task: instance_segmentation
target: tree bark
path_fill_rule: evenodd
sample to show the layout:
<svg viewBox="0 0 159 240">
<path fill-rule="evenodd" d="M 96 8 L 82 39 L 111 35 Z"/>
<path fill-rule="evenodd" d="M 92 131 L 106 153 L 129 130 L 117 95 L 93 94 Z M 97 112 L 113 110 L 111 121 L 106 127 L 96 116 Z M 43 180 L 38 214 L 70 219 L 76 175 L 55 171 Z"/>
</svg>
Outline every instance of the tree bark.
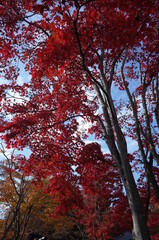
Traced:
<svg viewBox="0 0 159 240">
<path fill-rule="evenodd" d="M 106 102 L 102 96 L 99 89 L 96 85 L 95 89 L 101 106 L 103 111 L 104 121 L 100 120 L 100 123 L 103 130 L 103 134 L 108 147 L 111 153 L 120 173 L 126 192 L 130 208 L 132 213 L 133 227 L 133 236 L 134 240 L 151 240 L 150 235 L 148 229 L 147 224 L 140 197 L 132 172 L 128 157 L 127 144 L 118 121 L 116 113 L 114 104 L 110 93 L 110 89 L 105 89 L 106 93 Z M 115 138 L 113 137 L 115 133 Z"/>
<path fill-rule="evenodd" d="M 121 54 L 120 54 L 113 60 L 109 81 L 106 81 L 104 71 L 103 73 L 104 54 L 98 55 L 101 67 L 100 76 L 100 81 L 96 79 L 92 74 L 90 70 L 87 66 L 85 62 L 85 55 L 83 52 L 78 31 L 77 23 L 78 13 L 77 17 L 74 23 L 75 32 L 77 39 L 78 46 L 82 61 L 82 65 L 83 69 L 88 75 L 92 82 L 100 105 L 103 113 L 103 120 L 98 117 L 100 125 L 103 131 L 103 136 L 108 147 L 119 171 L 125 188 L 130 208 L 132 213 L 133 227 L 133 240 L 151 240 L 147 225 L 146 219 L 144 214 L 140 197 L 134 178 L 128 158 L 127 147 L 126 141 L 118 121 L 116 112 L 113 100 L 111 94 L 111 85 L 113 78 L 115 66 Z M 100 53 L 103 53 L 102 49 Z M 115 138 L 113 137 L 115 133 Z"/>
<path fill-rule="evenodd" d="M 115 111 L 112 108 L 112 110 L 113 114 L 112 118 L 113 120 L 111 121 L 108 111 L 108 105 L 104 105 L 104 101 L 102 107 L 104 117 L 104 121 L 100 120 L 100 123 L 103 130 L 103 134 L 108 147 L 111 153 L 120 173 L 126 192 L 130 208 L 132 213 L 133 227 L 133 236 L 134 240 L 151 240 L 150 235 L 147 226 L 147 224 L 143 209 L 139 193 L 134 179 L 129 161 L 128 157 L 126 140 L 123 134 L 119 125 Z M 112 102 L 109 94 L 108 92 L 109 100 L 110 104 L 111 102 L 111 107 L 113 108 Z M 113 129 L 116 135 L 116 142 L 115 142 L 113 133 Z M 96 91 L 99 98 L 100 98 L 100 95 L 98 91 L 98 88 L 96 88 Z M 101 104 L 102 103 L 102 99 L 100 99 Z"/>
<path fill-rule="evenodd" d="M 138 190 L 134 179 L 128 159 L 127 159 L 123 165 L 124 167 L 125 172 L 126 170 L 126 175 L 125 173 L 121 173 L 121 174 L 126 191 L 130 208 L 132 213 L 133 227 L 133 239 L 136 240 L 149 240 L 151 239 L 149 233 L 145 216 L 142 205 Z"/>
</svg>

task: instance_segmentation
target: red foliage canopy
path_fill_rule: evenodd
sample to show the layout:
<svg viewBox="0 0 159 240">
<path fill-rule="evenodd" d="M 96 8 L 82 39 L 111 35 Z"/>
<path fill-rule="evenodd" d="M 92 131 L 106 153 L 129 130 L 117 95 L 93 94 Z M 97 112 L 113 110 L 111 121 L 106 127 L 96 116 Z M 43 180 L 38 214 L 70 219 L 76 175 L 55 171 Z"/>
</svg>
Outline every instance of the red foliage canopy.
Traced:
<svg viewBox="0 0 159 240">
<path fill-rule="evenodd" d="M 105 198 L 105 194 L 112 200 L 111 191 L 102 191 L 110 185 L 110 189 L 114 187 L 114 181 L 110 180 L 113 170 L 105 165 L 107 159 L 112 163 L 111 157 L 104 157 L 100 151 L 94 151 L 93 145 L 84 146 L 84 142 L 78 130 L 79 117 L 94 124 L 90 132 L 109 141 L 108 132 L 114 141 L 114 145 L 118 146 L 118 133 L 114 125 L 114 117 L 118 112 L 119 125 L 126 136 L 136 140 L 140 144 L 137 150 L 140 157 L 146 156 L 146 161 L 142 161 L 147 169 L 147 158 L 151 156 L 159 163 L 158 146 L 158 135 L 157 128 L 159 113 L 158 73 L 159 35 L 159 3 L 155 0 L 122 1 L 98 0 L 59 1 L 49 0 L 35 1 L 18 1 L 2 0 L 0 4 L 0 23 L 3 29 L 0 35 L 1 68 L 0 70 L 4 80 L 0 87 L 0 110 L 1 114 L 0 125 L 1 138 L 6 142 L 8 148 L 13 147 L 21 150 L 28 146 L 32 153 L 28 160 L 20 158 L 20 163 L 26 174 L 34 176 L 36 181 L 49 177 L 52 188 L 51 192 L 56 194 L 57 189 L 65 191 L 70 195 L 71 188 L 77 180 L 72 166 L 76 166 L 81 176 L 81 184 L 87 196 L 91 196 L 93 201 L 96 187 L 90 184 L 95 181 L 97 174 L 102 183 L 106 180 L 106 185 L 99 187 L 99 196 Z M 123 116 L 120 112 L 123 107 L 123 103 L 109 96 L 113 95 L 111 88 L 115 91 L 115 86 L 126 91 L 130 101 Z M 18 84 L 19 65 L 22 65 L 32 78 L 28 81 L 24 80 L 23 84 Z M 109 122 L 104 122 L 105 117 L 104 112 L 100 113 L 107 104 Z M 120 76 L 118 69 L 123 69 L 126 62 L 126 79 Z M 96 154 L 102 160 L 101 164 L 94 165 L 92 161 L 97 161 Z M 140 114 L 141 102 L 147 111 Z M 86 173 L 82 177 L 83 171 L 80 164 L 83 160 L 83 166 Z M 128 89 L 135 84 L 135 89 L 133 93 Z M 137 130 L 141 131 L 141 139 L 138 139 Z M 109 126 L 113 126 L 113 135 L 110 130 Z M 108 202 L 100 202 L 107 207 Z M 131 160 L 137 157 L 134 153 Z M 101 129 L 106 129 L 104 135 Z M 102 175 L 108 170 L 108 175 Z M 119 176 L 115 173 L 119 183 Z M 121 190 L 120 183 L 117 190 Z M 148 101 L 149 108 L 145 107 Z M 109 107 L 113 104 L 114 110 Z"/>
</svg>

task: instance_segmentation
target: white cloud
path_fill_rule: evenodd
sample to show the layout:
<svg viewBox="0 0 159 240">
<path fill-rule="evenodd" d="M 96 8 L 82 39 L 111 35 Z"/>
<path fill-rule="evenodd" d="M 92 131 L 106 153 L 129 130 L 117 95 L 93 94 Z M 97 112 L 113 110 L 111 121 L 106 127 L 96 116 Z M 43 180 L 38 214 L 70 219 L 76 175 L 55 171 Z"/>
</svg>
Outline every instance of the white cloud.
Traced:
<svg viewBox="0 0 159 240">
<path fill-rule="evenodd" d="M 79 123 L 78 130 L 78 131 L 81 135 L 86 134 L 88 133 L 88 129 L 92 126 L 92 123 L 87 121 L 88 120 L 81 118 L 83 117 L 78 117 L 77 119 L 78 125 Z"/>
</svg>

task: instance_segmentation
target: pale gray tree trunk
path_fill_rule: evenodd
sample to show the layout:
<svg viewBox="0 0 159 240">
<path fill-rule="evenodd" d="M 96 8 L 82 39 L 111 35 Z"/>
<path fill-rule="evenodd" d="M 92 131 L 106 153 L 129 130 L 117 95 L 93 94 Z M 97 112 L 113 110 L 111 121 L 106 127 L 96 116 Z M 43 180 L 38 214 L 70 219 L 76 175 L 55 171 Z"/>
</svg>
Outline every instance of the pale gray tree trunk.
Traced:
<svg viewBox="0 0 159 240">
<path fill-rule="evenodd" d="M 116 64 L 120 57 L 123 51 L 116 57 L 112 63 L 111 71 L 110 72 L 109 81 L 107 81 L 105 77 L 104 54 L 104 49 L 101 49 L 101 54 L 98 52 L 96 52 L 97 56 L 98 56 L 101 69 L 100 70 L 100 78 L 96 79 L 92 73 L 90 69 L 85 62 L 85 55 L 82 49 L 82 46 L 80 40 L 77 23 L 77 18 L 74 23 L 75 32 L 77 39 L 79 50 L 82 62 L 81 62 L 83 69 L 91 80 L 93 84 L 97 97 L 103 113 L 103 118 L 98 117 L 99 122 L 103 131 L 103 136 L 108 147 L 112 155 L 114 161 L 118 169 L 125 188 L 128 200 L 132 215 L 133 225 L 133 236 L 134 240 L 151 240 L 147 225 L 146 219 L 144 214 L 140 197 L 134 178 L 129 161 L 128 157 L 127 146 L 125 138 L 118 120 L 114 104 L 111 93 L 111 87 L 113 79 Z"/>
<path fill-rule="evenodd" d="M 126 140 L 122 132 L 121 127 L 118 120 L 110 89 L 111 85 L 104 81 L 104 77 L 101 81 L 103 87 L 102 92 L 104 88 L 104 94 L 102 94 L 100 87 L 95 84 L 94 85 L 95 90 L 98 97 L 99 102 L 102 108 L 103 114 L 103 119 L 98 118 L 103 131 L 103 135 L 109 149 L 112 155 L 117 167 L 119 171 L 125 188 L 129 204 L 132 213 L 133 227 L 133 236 L 134 240 L 151 240 L 150 235 L 148 229 L 145 215 L 143 210 L 141 201 L 139 193 L 132 172 L 128 157 L 127 146 Z M 116 138 L 114 140 L 114 133 Z"/>
<path fill-rule="evenodd" d="M 143 211 L 140 197 L 132 172 L 128 157 L 127 148 L 126 142 L 119 125 L 117 121 L 116 123 L 114 122 L 118 119 L 114 116 L 114 119 L 112 124 L 110 120 L 106 118 L 109 117 L 109 115 L 107 111 L 107 107 L 103 107 L 103 113 L 105 117 L 106 117 L 105 121 L 99 120 L 103 130 L 105 140 L 111 153 L 120 173 L 126 192 L 130 208 L 132 213 L 133 227 L 133 236 L 134 240 L 151 240 L 148 230 L 145 215 Z M 114 141 L 113 130 L 116 129 L 115 131 L 116 135 L 117 142 Z M 113 123 L 115 124 L 114 126 Z"/>
</svg>

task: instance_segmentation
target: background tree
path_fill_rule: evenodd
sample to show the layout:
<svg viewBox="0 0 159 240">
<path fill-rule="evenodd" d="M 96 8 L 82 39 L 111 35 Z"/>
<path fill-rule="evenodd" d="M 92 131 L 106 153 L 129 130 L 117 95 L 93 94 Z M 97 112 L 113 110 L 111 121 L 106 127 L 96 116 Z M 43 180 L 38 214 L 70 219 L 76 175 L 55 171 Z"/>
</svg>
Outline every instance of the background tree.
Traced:
<svg viewBox="0 0 159 240">
<path fill-rule="evenodd" d="M 43 187 L 38 188 L 33 186 L 33 187 L 29 193 L 28 202 L 28 204 L 33 206 L 29 222 L 28 223 L 25 236 L 27 236 L 32 232 L 37 232 L 47 237 L 47 240 L 63 238 L 61 239 L 74 238 L 79 238 L 80 240 L 80 234 L 78 229 L 76 229 L 76 222 L 72 221 L 72 218 L 64 212 L 63 215 L 54 215 L 54 210 L 58 204 L 59 203 L 55 201 L 54 196 L 50 196 L 50 194 L 47 194 L 43 192 L 46 187 L 47 183 L 47 181 L 45 181 Z"/>
<path fill-rule="evenodd" d="M 114 166 L 110 155 L 108 154 L 103 155 L 101 151 L 100 146 L 96 143 L 92 143 L 86 145 L 81 153 L 79 157 L 79 165 L 77 171 L 80 177 L 80 181 L 79 182 L 82 189 L 83 205 L 79 209 L 79 213 L 78 213 L 80 222 L 86 226 L 86 230 L 93 239 L 97 239 L 101 240 L 108 239 L 114 239 L 116 236 L 124 234 L 127 231 L 131 231 L 132 225 L 130 210 L 125 196 L 124 196 L 122 184 L 116 167 Z M 127 220 L 125 223 L 125 218 Z"/>
<path fill-rule="evenodd" d="M 43 193 L 44 187 L 43 188 L 33 185 L 31 187 L 31 180 L 25 178 L 22 172 L 19 171 L 19 166 L 16 170 L 16 158 L 12 152 L 11 156 L 7 154 L 3 148 L 0 152 L 4 154 L 5 160 L 2 166 L 3 173 L 0 186 L 1 193 L 0 200 L 3 205 L 4 214 L 4 218 L 0 220 L 1 223 L 0 228 L 0 235 L 1 239 L 13 239 L 18 240 L 27 239 L 30 233 L 36 232 L 41 234 L 51 240 L 52 238 L 57 239 L 60 237 L 65 238 L 80 239 L 81 233 L 77 227 L 77 222 L 73 221 L 70 216 L 63 212 L 63 215 L 56 215 L 56 218 L 53 214 L 54 210 L 58 203 L 54 200 L 55 196 L 50 196 L 50 194 Z M 43 184 L 46 188 L 47 183 L 46 179 Z M 65 201 L 67 202 L 67 198 Z"/>
<path fill-rule="evenodd" d="M 1 180 L 0 189 L 1 191 L 0 200 L 4 207 L 4 219 L 2 220 L 1 231 L 1 240 L 8 239 L 13 239 L 17 240 L 19 239 L 23 239 L 23 238 L 30 215 L 32 207 L 32 205 L 28 206 L 25 205 L 25 202 L 28 196 L 28 193 L 30 189 L 30 182 L 26 180 L 23 174 L 23 173 L 18 170 L 16 170 L 16 165 L 13 159 L 13 155 L 12 153 L 10 158 L 7 154 L 2 146 L 1 152 L 5 158 L 5 162 L 4 160 L 3 165 L 4 172 L 3 177 Z"/>
</svg>

